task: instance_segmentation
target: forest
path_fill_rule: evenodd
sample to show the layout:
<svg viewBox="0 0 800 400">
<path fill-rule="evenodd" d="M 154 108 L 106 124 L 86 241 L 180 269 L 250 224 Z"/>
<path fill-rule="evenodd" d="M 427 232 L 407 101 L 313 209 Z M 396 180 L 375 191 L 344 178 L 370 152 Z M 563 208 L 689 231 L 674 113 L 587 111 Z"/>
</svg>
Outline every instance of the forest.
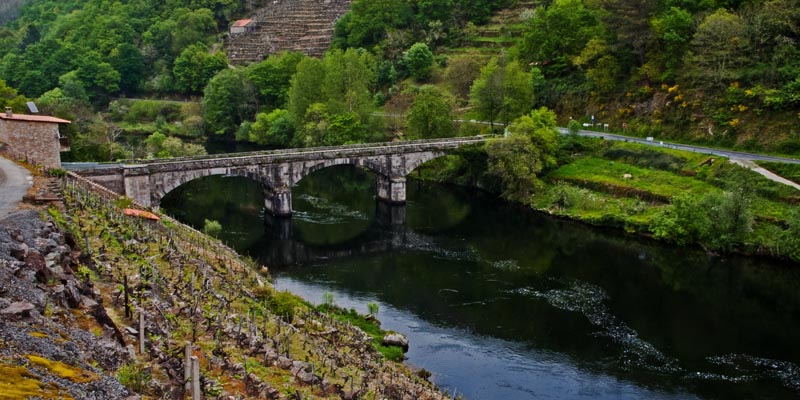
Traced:
<svg viewBox="0 0 800 400">
<path fill-rule="evenodd" d="M 507 124 L 542 106 L 554 110 L 561 125 L 572 119 L 589 123 L 591 117 L 615 130 L 637 135 L 786 154 L 800 153 L 798 104 L 800 100 L 800 8 L 797 0 L 752 1 L 734 0 L 487 0 L 356 0 L 336 24 L 330 51 L 322 60 L 295 53 L 272 54 L 256 64 L 231 66 L 221 45 L 229 24 L 263 6 L 265 2 L 224 0 L 33 0 L 7 3 L 4 15 L 17 16 L 0 27 L 0 101 L 23 113 L 25 100 L 35 100 L 43 111 L 76 121 L 67 128 L 75 150 L 68 156 L 74 160 L 101 160 L 203 153 L 206 138 L 278 147 L 336 144 L 407 137 L 424 137 L 479 133 L 482 128 L 452 124 L 455 116 Z M 403 116 L 399 118 L 382 118 L 376 112 Z"/>
</svg>

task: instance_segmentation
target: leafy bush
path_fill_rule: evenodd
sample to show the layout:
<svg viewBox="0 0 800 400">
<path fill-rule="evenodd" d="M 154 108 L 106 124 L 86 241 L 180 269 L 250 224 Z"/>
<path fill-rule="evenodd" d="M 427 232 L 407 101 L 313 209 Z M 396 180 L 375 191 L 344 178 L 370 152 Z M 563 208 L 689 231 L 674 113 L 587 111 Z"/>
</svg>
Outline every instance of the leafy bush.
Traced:
<svg viewBox="0 0 800 400">
<path fill-rule="evenodd" d="M 117 372 L 117 378 L 122 385 L 135 392 L 141 392 L 147 389 L 148 386 L 152 379 L 150 371 L 144 364 L 135 361 L 122 366 Z"/>
<path fill-rule="evenodd" d="M 268 308 L 272 313 L 281 317 L 287 322 L 291 322 L 294 318 L 295 314 L 295 309 L 303 304 L 303 300 L 287 291 L 283 291 L 281 292 L 275 292 L 267 299 L 266 303 Z"/>
</svg>

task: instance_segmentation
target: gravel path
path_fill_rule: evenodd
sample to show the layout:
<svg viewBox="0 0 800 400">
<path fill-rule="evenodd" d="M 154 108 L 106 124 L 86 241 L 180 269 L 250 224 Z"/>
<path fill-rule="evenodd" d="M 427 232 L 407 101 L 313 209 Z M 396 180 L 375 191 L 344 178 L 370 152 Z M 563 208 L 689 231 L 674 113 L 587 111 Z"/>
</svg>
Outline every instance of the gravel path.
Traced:
<svg viewBox="0 0 800 400">
<path fill-rule="evenodd" d="M 33 179 L 29 172 L 15 163 L 0 156 L 0 219 L 3 219 L 17 208 L 16 203 L 20 202 L 26 193 L 28 188 L 32 185 Z"/>
</svg>

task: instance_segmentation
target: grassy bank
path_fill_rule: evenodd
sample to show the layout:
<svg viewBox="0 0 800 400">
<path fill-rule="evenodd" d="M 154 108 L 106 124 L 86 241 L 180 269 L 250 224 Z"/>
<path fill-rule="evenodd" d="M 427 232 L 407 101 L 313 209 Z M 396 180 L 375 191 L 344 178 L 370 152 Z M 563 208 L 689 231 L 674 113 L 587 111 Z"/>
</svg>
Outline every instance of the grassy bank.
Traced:
<svg viewBox="0 0 800 400">
<path fill-rule="evenodd" d="M 577 220 L 593 225 L 623 229 L 628 232 L 657 238 L 680 245 L 699 245 L 711 252 L 739 252 L 800 261 L 800 191 L 769 180 L 754 172 L 730 163 L 725 158 L 631 143 L 568 136 L 561 139 L 557 166 L 539 175 L 541 185 L 526 202 L 531 208 L 553 215 Z M 496 193 L 502 192 L 493 178 L 486 173 L 486 157 L 479 148 L 441 159 L 418 174 L 424 179 L 475 185 Z M 793 166 L 770 164 L 773 170 L 790 176 L 798 170 Z"/>
</svg>

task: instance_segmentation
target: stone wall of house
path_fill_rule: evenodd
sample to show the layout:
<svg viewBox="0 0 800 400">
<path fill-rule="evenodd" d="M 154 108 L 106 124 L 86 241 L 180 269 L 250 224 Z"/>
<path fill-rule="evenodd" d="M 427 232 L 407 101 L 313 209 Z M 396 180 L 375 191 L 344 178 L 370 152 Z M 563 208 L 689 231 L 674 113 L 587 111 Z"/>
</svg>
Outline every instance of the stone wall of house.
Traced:
<svg viewBox="0 0 800 400">
<path fill-rule="evenodd" d="M 0 119 L 0 143 L 6 144 L 6 151 L 15 156 L 34 164 L 38 164 L 48 169 L 61 168 L 58 124 L 50 123 Z"/>
</svg>

